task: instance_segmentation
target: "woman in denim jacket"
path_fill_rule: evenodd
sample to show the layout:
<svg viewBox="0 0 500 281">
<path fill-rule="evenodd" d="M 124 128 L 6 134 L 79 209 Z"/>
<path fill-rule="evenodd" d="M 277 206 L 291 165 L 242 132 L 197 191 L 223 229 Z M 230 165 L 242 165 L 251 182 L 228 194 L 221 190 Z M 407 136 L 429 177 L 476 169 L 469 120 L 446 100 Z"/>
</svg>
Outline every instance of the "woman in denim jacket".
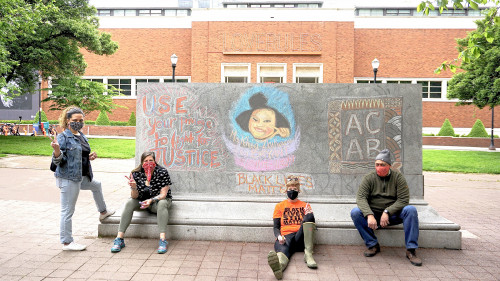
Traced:
<svg viewBox="0 0 500 281">
<path fill-rule="evenodd" d="M 80 108 L 72 106 L 64 110 L 59 118 L 60 126 L 65 129 L 63 133 L 57 135 L 57 138 L 52 139 L 53 154 L 52 161 L 57 167 L 55 172 L 56 184 L 61 189 L 61 209 L 60 232 L 60 240 L 63 245 L 63 250 L 69 250 L 80 251 L 85 249 L 87 245 L 83 245 L 75 243 L 72 236 L 72 219 L 80 189 L 92 191 L 94 200 L 100 213 L 99 219 L 102 220 L 115 212 L 113 211 L 107 211 L 102 192 L 101 183 L 93 178 L 90 161 L 97 158 L 96 153 L 91 151 L 88 141 L 85 135 L 80 131 L 84 125 L 84 113 Z"/>
</svg>

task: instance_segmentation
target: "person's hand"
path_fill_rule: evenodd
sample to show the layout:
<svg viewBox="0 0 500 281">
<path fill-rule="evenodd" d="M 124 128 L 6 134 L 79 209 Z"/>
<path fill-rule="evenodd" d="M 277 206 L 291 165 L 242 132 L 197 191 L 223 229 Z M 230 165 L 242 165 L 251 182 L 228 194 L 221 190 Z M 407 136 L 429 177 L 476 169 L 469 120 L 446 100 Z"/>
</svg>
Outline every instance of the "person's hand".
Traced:
<svg viewBox="0 0 500 281">
<path fill-rule="evenodd" d="M 128 183 L 131 188 L 136 189 L 137 187 L 135 180 L 133 178 L 132 173 L 130 173 L 130 176 L 124 176 L 128 179 Z"/>
<path fill-rule="evenodd" d="M 93 152 L 89 154 L 89 160 L 91 160 L 91 161 L 96 159 L 97 157 L 97 156 L 96 152 Z"/>
<path fill-rule="evenodd" d="M 367 217 L 368 227 L 372 229 L 372 230 L 376 230 L 378 228 L 377 226 L 377 222 L 374 216 L 372 215 L 368 215 Z"/>
<path fill-rule="evenodd" d="M 152 199 L 148 199 L 146 200 L 141 202 L 141 209 L 145 209 L 149 207 L 153 200 Z"/>
<path fill-rule="evenodd" d="M 277 134 L 284 138 L 288 137 L 290 134 L 290 129 L 286 128 L 277 128 L 276 131 Z"/>
<path fill-rule="evenodd" d="M 388 214 L 384 212 L 381 217 L 380 222 L 380 226 L 383 228 L 387 226 L 388 224 L 389 226 L 389 216 Z"/>
<path fill-rule="evenodd" d="M 284 245 L 286 243 L 286 239 L 283 237 L 285 236 L 279 235 L 278 238 L 279 243 L 282 245 Z"/>
<path fill-rule="evenodd" d="M 306 203 L 306 205 L 304 209 L 305 211 L 305 215 L 312 214 L 313 212 L 311 207 L 309 203 Z"/>
<path fill-rule="evenodd" d="M 53 148 L 55 156 L 58 157 L 60 154 L 60 146 L 57 140 L 57 134 L 53 136 L 49 135 L 47 135 L 51 141 L 51 147 Z"/>
</svg>

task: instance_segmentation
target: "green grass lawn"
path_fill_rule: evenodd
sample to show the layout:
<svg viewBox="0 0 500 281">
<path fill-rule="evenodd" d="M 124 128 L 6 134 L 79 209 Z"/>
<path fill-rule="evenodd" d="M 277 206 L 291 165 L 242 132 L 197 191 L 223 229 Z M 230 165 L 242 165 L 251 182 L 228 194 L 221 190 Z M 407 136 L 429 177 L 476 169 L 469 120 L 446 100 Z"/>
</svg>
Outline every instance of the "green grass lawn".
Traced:
<svg viewBox="0 0 500 281">
<path fill-rule="evenodd" d="M 50 144 L 51 140 L 47 137 L 13 136 L 0 136 L 0 155 L 5 154 L 36 155 L 42 155 L 47 156 L 51 155 L 53 150 Z M 133 158 L 135 154 L 135 140 L 125 139 L 110 139 L 92 138 L 88 140 L 93 152 L 94 151 L 97 153 L 98 157 L 109 158 L 119 158 L 124 159 Z"/>
<path fill-rule="evenodd" d="M 423 149 L 423 170 L 428 171 L 470 173 L 500 174 L 500 152 L 459 151 L 437 150 L 429 150 Z M 7 136 L 0 136 L 0 157 L 4 157 L 7 154 L 34 155 L 51 155 L 52 151 L 49 137 Z M 133 158 L 135 153 L 135 140 L 121 139 L 106 139 L 97 138 L 88 140 L 93 151 L 96 151 L 99 157 L 108 158 L 123 158 L 121 159 Z"/>
<path fill-rule="evenodd" d="M 477 173 L 496 174 L 500 174 L 500 152 L 468 151 L 459 151 L 437 150 L 431 150 L 423 149 L 423 170 L 428 171 L 450 172 L 467 173 Z"/>
</svg>

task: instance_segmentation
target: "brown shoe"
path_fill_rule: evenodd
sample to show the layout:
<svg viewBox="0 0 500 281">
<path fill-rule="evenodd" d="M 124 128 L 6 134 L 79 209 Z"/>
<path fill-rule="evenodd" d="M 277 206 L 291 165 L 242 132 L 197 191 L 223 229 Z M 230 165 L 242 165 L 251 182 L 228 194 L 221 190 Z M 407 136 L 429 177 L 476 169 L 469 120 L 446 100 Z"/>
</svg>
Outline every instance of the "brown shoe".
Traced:
<svg viewBox="0 0 500 281">
<path fill-rule="evenodd" d="M 371 257 L 375 256 L 379 251 L 380 253 L 380 246 L 378 243 L 374 246 L 369 248 L 364 252 L 364 256 L 367 257 Z"/>
<path fill-rule="evenodd" d="M 412 265 L 417 266 L 421 266 L 422 264 L 422 260 L 416 256 L 416 252 L 415 249 L 411 249 L 406 251 L 406 256 L 410 261 Z"/>
</svg>

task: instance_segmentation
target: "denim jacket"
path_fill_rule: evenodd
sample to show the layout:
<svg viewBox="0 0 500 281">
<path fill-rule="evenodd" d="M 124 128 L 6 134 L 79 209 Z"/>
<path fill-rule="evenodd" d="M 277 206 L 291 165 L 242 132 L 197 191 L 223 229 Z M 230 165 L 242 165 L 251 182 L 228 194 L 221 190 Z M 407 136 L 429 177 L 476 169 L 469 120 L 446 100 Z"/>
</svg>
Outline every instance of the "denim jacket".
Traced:
<svg viewBox="0 0 500 281">
<path fill-rule="evenodd" d="M 60 146 L 61 154 L 57 158 L 52 155 L 52 161 L 57 167 L 55 173 L 55 177 L 62 178 L 74 181 L 82 181 L 82 149 L 81 145 L 79 141 L 68 128 L 62 133 L 57 136 L 57 140 Z M 92 181 L 92 169 L 89 161 L 89 167 L 90 181 Z M 80 132 L 81 135 L 87 140 L 88 140 L 84 134 Z"/>
</svg>

